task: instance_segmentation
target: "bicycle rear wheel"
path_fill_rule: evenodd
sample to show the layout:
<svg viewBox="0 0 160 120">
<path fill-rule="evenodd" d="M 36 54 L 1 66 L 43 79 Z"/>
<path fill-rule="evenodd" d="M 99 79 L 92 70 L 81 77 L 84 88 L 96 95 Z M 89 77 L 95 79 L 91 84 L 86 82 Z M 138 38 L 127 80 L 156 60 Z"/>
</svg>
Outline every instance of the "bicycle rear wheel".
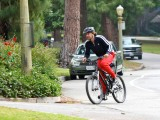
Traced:
<svg viewBox="0 0 160 120">
<path fill-rule="evenodd" d="M 86 81 L 86 92 L 89 99 L 93 104 L 100 104 L 102 100 L 103 97 L 101 84 L 100 84 L 99 80 L 96 79 L 95 76 L 89 76 Z"/>
<path fill-rule="evenodd" d="M 117 103 L 123 103 L 125 101 L 126 97 L 126 89 L 125 84 L 122 78 L 123 77 L 117 76 L 115 80 L 115 85 L 114 83 L 112 95 L 114 99 Z"/>
</svg>

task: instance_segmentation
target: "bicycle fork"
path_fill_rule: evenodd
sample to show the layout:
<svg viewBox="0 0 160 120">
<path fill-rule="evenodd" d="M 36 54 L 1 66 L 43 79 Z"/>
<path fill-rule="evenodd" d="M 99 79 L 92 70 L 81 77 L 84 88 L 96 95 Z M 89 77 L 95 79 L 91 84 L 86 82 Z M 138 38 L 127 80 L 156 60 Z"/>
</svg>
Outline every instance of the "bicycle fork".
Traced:
<svg viewBox="0 0 160 120">
<path fill-rule="evenodd" d="M 94 76 L 92 82 L 92 91 L 97 90 L 98 90 L 99 86 L 99 71 L 95 72 L 93 76 Z"/>
</svg>

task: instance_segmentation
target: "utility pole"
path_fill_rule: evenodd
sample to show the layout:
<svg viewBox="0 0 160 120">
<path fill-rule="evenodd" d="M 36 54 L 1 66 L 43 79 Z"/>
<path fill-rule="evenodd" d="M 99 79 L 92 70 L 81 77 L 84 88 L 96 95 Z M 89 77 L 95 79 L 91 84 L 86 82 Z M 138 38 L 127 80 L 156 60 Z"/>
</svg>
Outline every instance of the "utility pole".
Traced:
<svg viewBox="0 0 160 120">
<path fill-rule="evenodd" d="M 119 49 L 121 52 L 122 60 L 123 58 L 123 50 L 122 37 L 122 22 L 123 18 L 122 15 L 124 11 L 124 8 L 120 5 L 115 9 L 117 10 L 118 18 L 118 24 L 119 38 Z"/>
<path fill-rule="evenodd" d="M 25 75 L 29 75 L 31 73 L 32 67 L 32 62 L 31 49 L 31 45 L 30 30 L 29 14 L 28 4 L 28 0 L 20 0 L 20 19 L 21 35 L 21 57 L 22 71 Z"/>
</svg>

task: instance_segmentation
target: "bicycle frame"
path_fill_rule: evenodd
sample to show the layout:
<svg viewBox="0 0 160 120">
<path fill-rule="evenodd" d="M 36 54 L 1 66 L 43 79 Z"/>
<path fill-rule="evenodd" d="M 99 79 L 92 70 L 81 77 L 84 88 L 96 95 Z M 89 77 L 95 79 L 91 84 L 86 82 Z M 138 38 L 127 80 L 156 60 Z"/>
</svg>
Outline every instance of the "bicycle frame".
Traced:
<svg viewBox="0 0 160 120">
<path fill-rule="evenodd" d="M 111 89 L 111 83 L 110 85 L 111 79 L 111 78 L 109 74 L 105 71 L 99 68 L 98 69 L 97 60 L 96 63 L 96 71 L 92 73 L 95 73 L 93 75 L 97 76 L 97 77 L 100 83 L 100 77 L 102 81 L 105 85 L 107 90 L 106 92 L 108 92 L 109 89 Z M 102 74 L 104 74 L 104 78 L 103 75 Z M 114 65 L 113 64 L 113 66 L 114 66 Z"/>
</svg>

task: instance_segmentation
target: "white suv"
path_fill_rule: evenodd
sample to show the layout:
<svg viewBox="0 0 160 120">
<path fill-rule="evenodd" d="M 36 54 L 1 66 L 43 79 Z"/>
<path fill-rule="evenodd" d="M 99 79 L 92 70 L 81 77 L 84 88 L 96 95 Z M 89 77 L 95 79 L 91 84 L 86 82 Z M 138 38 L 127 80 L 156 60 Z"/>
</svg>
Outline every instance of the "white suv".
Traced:
<svg viewBox="0 0 160 120">
<path fill-rule="evenodd" d="M 124 58 L 129 57 L 132 59 L 135 57 L 138 57 L 138 59 L 142 59 L 142 50 L 141 43 L 136 40 L 136 38 L 132 37 L 123 37 L 123 52 Z"/>
</svg>

